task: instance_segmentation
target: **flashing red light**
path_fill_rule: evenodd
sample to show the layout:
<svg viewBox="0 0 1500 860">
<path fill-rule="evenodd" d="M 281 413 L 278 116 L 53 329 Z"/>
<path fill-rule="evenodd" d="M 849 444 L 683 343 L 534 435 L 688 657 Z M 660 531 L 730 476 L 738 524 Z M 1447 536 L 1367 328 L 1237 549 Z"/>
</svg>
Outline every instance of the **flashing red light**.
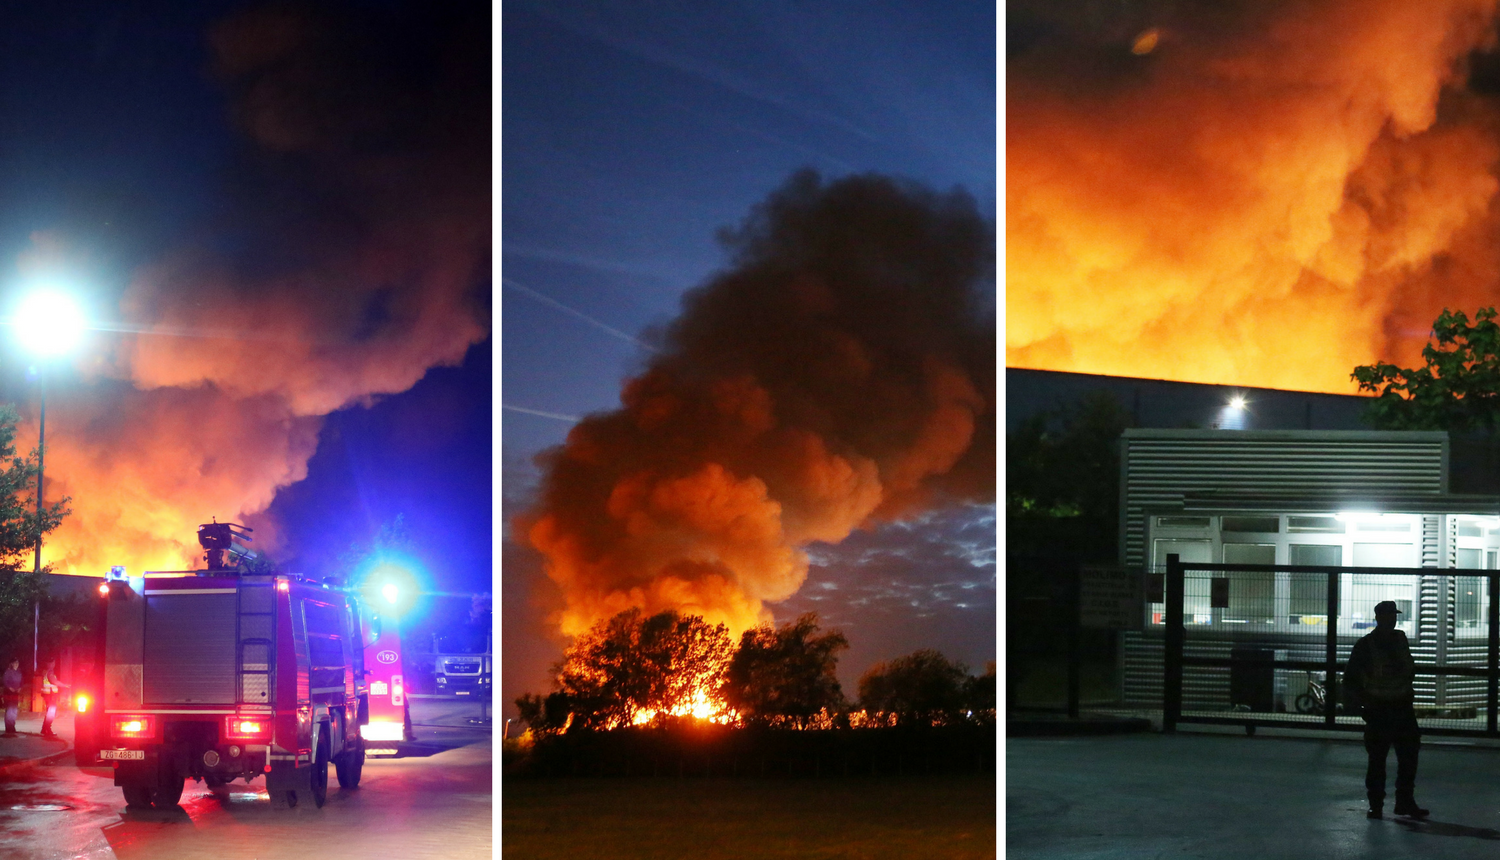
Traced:
<svg viewBox="0 0 1500 860">
<path fill-rule="evenodd" d="M 155 736 L 154 718 L 150 716 L 117 716 L 111 722 L 111 736 L 118 738 L 150 739 Z"/>
<path fill-rule="evenodd" d="M 290 591 L 290 585 L 289 581 L 284 579 L 278 581 L 276 586 L 278 591 L 285 593 Z"/>
<path fill-rule="evenodd" d="M 75 709 L 77 713 L 86 713 L 91 701 L 87 695 L 81 694 L 76 697 Z"/>
<path fill-rule="evenodd" d="M 108 597 L 110 591 L 108 583 L 101 583 L 98 587 L 98 593 L 102 596 Z"/>
</svg>

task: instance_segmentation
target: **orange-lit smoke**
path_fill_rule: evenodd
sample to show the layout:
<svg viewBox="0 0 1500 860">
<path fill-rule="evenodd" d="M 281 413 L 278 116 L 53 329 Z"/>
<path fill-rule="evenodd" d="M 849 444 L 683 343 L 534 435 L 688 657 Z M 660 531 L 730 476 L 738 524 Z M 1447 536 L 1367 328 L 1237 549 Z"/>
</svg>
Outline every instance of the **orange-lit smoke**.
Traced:
<svg viewBox="0 0 1500 860">
<path fill-rule="evenodd" d="M 1412 3 L 1405 0 L 1333 0 L 1322 2 L 1128 5 L 1110 19 L 1098 5 L 1072 19 L 1058 4 L 1012 3 L 1006 90 L 1006 358 L 1008 366 L 1347 393 L 1353 367 L 1380 359 L 1411 366 L 1440 310 L 1494 305 L 1500 283 L 1500 100 L 1467 82 L 1471 52 L 1493 47 L 1493 0 Z"/>
<path fill-rule="evenodd" d="M 802 547 L 812 541 L 836 542 L 871 521 L 895 519 L 945 501 L 994 497 L 994 359 L 992 230 L 964 194 L 940 195 L 874 175 L 827 182 L 803 172 L 759 206 L 729 243 L 732 267 L 685 297 L 683 315 L 665 331 L 663 350 L 623 389 L 621 410 L 587 417 L 572 430 L 565 445 L 542 456 L 546 472 L 538 504 L 521 524 L 565 600 L 555 619 L 564 633 L 573 636 L 631 606 L 650 614 L 671 609 L 728 625 L 734 634 L 771 617 L 765 604 L 791 596 L 805 580 L 808 562 Z"/>
<path fill-rule="evenodd" d="M 470 346 L 486 337 L 490 223 L 488 93 L 474 82 L 489 80 L 488 33 L 449 19 L 427 34 L 432 55 L 401 58 L 426 69 L 415 84 L 393 80 L 382 71 L 393 59 L 369 48 L 368 30 L 375 15 L 348 21 L 282 6 L 231 18 L 212 33 L 219 77 L 233 98 L 234 116 L 258 153 L 231 179 L 226 228 L 257 251 L 243 256 L 184 249 L 135 272 L 118 306 L 122 327 L 135 333 L 93 336 L 94 351 L 76 362 L 85 382 L 48 389 L 47 498 L 70 495 L 73 513 L 45 543 L 43 557 L 63 573 L 98 575 L 114 564 L 137 570 L 202 566 L 195 527 L 213 517 L 254 525 L 257 548 L 276 548 L 275 525 L 262 515 L 279 488 L 304 478 L 325 414 L 412 387 L 432 366 L 458 364 Z M 27 264 L 43 267 L 67 242 L 46 241 Z"/>
</svg>

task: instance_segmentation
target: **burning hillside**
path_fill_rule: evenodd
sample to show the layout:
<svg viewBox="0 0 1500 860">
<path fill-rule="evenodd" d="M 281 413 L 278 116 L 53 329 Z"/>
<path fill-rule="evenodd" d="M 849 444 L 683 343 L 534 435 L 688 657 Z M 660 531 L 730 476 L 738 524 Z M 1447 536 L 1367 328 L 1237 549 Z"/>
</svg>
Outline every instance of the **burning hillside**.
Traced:
<svg viewBox="0 0 1500 860">
<path fill-rule="evenodd" d="M 1493 304 L 1500 271 L 1500 104 L 1494 84 L 1495 2 L 1468 0 L 1416 4 L 1399 0 L 1325 0 L 1318 2 L 1199 4 L 1151 2 L 1110 7 L 1030 2 L 1009 5 L 1007 84 L 1006 362 L 1010 366 L 1349 393 L 1351 368 L 1378 359 L 1415 364 L 1430 323 L 1444 306 L 1470 308 Z"/>
<path fill-rule="evenodd" d="M 556 618 L 563 632 L 574 636 L 630 607 L 652 614 L 670 609 L 727 625 L 733 635 L 770 617 L 765 604 L 791 596 L 803 582 L 809 562 L 801 547 L 813 541 L 838 542 L 857 528 L 910 515 L 950 501 L 994 497 L 995 422 L 992 230 L 963 193 L 940 194 L 873 174 L 824 183 L 812 172 L 795 175 L 726 237 L 732 266 L 686 296 L 682 316 L 664 331 L 662 350 L 623 388 L 621 410 L 589 417 L 574 427 L 564 445 L 543 455 L 545 475 L 538 503 L 522 524 L 566 601 Z"/>
</svg>

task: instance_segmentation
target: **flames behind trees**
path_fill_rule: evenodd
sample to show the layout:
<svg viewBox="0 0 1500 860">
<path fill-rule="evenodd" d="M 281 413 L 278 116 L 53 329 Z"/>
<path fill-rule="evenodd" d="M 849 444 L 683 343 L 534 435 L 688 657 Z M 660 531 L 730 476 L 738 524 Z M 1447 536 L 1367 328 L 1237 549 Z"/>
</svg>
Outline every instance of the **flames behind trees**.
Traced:
<svg viewBox="0 0 1500 860">
<path fill-rule="evenodd" d="M 982 723 L 995 719 L 996 677 L 993 662 L 984 675 L 970 677 L 963 663 L 953 662 L 931 648 L 875 665 L 860 679 L 860 710 L 851 712 L 836 675 L 838 659 L 848 642 L 840 631 L 819 632 L 818 617 L 810 613 L 779 627 L 764 625 L 744 631 L 736 648 L 723 625 L 709 625 L 701 618 L 668 611 L 647 618 L 633 608 L 600 623 L 574 640 L 554 669 L 556 691 L 546 696 L 526 694 L 516 700 L 522 720 L 537 734 L 552 735 L 565 730 L 608 730 L 647 725 L 666 727 L 683 720 L 736 726 L 788 729 L 858 728 L 896 725 L 937 726 Z"/>
<path fill-rule="evenodd" d="M 537 506 L 521 522 L 531 544 L 541 551 L 565 603 L 554 617 L 564 634 L 575 636 L 629 608 L 699 615 L 735 634 L 771 618 L 764 604 L 791 596 L 803 582 L 809 562 L 801 547 L 812 541 L 837 542 L 862 525 L 901 518 L 945 501 L 994 498 L 994 359 L 992 230 L 963 192 L 941 194 L 878 175 L 855 176 L 828 182 L 803 171 L 758 205 L 740 228 L 723 235 L 732 266 L 686 296 L 682 316 L 663 331 L 661 351 L 623 388 L 621 410 L 588 417 L 573 428 L 565 445 L 542 455 L 545 474 Z"/>
<path fill-rule="evenodd" d="M 1494 84 L 1494 1 L 1321 0 L 1317 2 L 1135 3 L 1112 7 L 1022 1 L 1008 6 L 1006 185 L 1007 366 L 1351 393 L 1350 368 L 1378 359 L 1412 365 L 1440 308 L 1490 306 L 1500 272 L 1500 107 Z"/>
<path fill-rule="evenodd" d="M 708 625 L 702 618 L 667 612 L 643 618 L 639 610 L 632 609 L 615 616 L 574 640 L 555 669 L 558 696 L 549 704 L 532 695 L 517 702 L 524 717 L 532 726 L 555 725 L 559 718 L 583 728 L 608 729 L 651 722 L 661 716 L 687 716 L 722 722 L 732 717 L 719 694 L 722 675 L 734 648 L 724 625 Z M 551 714 L 550 723 L 542 714 Z"/>
</svg>

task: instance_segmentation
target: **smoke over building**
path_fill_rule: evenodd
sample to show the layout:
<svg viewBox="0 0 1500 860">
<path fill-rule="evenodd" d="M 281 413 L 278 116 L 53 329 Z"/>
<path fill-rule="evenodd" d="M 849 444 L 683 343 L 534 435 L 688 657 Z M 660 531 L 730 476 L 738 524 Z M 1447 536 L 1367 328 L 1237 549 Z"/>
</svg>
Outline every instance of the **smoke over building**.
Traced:
<svg viewBox="0 0 1500 860">
<path fill-rule="evenodd" d="M 459 364 L 470 346 L 488 337 L 490 245 L 490 79 L 488 11 L 471 3 L 436 11 L 371 10 L 335 4 L 274 4 L 236 15 L 208 33 L 214 79 L 230 95 L 226 119 L 238 131 L 241 150 L 228 167 L 214 219 L 172 253 L 134 272 L 117 308 L 120 334 L 98 336 L 108 353 L 79 362 L 85 384 L 48 391 L 47 497 L 73 496 L 73 513 L 47 542 L 43 556 L 60 571 L 95 575 L 113 564 L 160 569 L 191 565 L 196 556 L 195 526 L 211 517 L 255 524 L 258 549 L 274 536 L 274 524 L 259 518 L 279 488 L 304 478 L 325 414 L 410 388 L 433 366 Z M 42 270 L 68 244 L 66 235 L 42 243 L 26 264 Z"/>
<path fill-rule="evenodd" d="M 741 630 L 770 617 L 766 604 L 789 597 L 803 583 L 809 562 L 802 548 L 813 541 L 838 542 L 860 527 L 904 518 L 952 501 L 993 499 L 995 471 L 994 231 L 962 191 L 942 194 L 883 176 L 863 175 L 827 182 L 805 171 L 795 175 L 723 238 L 730 266 L 685 296 L 681 316 L 659 333 L 660 349 L 622 389 L 620 410 L 587 417 L 572 429 L 565 444 L 541 455 L 544 477 L 537 504 L 520 524 L 563 596 L 555 621 L 570 636 L 630 606 L 652 613 L 672 608 Z"/>
<path fill-rule="evenodd" d="M 1495 72 L 1495 3 L 1466 0 L 1420 4 L 1392 0 L 1315 2 L 1135 3 L 1112 6 L 1024 2 L 1010 5 L 1006 106 L 1007 366 L 1343 393 L 1352 393 L 1351 368 L 1381 359 L 1411 366 L 1440 310 L 1493 305 L 1500 276 L 1500 104 Z"/>
</svg>

